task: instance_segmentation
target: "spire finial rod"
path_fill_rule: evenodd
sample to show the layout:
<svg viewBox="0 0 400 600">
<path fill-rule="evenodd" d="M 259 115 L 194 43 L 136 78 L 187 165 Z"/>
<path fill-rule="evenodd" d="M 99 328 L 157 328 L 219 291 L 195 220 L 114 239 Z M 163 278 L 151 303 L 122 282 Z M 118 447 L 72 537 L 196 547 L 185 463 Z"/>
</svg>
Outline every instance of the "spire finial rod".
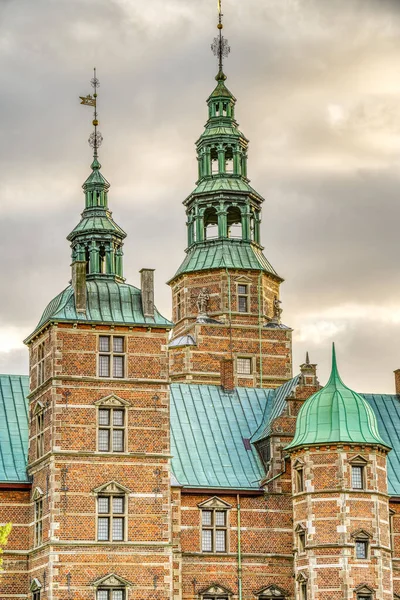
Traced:
<svg viewBox="0 0 400 600">
<path fill-rule="evenodd" d="M 223 24 L 222 0 L 218 0 L 218 22 L 217 27 L 219 31 L 218 37 L 215 37 L 211 48 L 213 52 L 218 58 L 219 73 L 223 73 L 223 58 L 228 56 L 230 52 L 230 48 L 228 42 L 228 40 L 224 38 L 222 34 Z"/>
<path fill-rule="evenodd" d="M 100 83 L 96 75 L 96 68 L 94 68 L 94 73 L 93 77 L 90 82 L 94 90 L 93 96 L 89 94 L 84 97 L 80 97 L 81 101 L 81 104 L 93 107 L 94 109 L 93 121 L 92 122 L 94 129 L 88 140 L 89 144 L 93 149 L 93 155 L 94 161 L 97 161 L 98 155 L 98 149 L 102 142 L 103 138 L 101 134 L 97 128 L 99 123 L 98 119 L 97 106 L 98 89 L 100 85 Z"/>
</svg>

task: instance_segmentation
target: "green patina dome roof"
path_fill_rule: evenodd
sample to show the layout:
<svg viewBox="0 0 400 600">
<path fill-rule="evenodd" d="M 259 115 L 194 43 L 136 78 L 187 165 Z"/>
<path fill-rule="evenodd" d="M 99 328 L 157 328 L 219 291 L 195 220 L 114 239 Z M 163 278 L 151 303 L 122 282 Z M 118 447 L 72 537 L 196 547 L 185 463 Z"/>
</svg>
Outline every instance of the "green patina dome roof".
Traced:
<svg viewBox="0 0 400 600">
<path fill-rule="evenodd" d="M 153 317 L 144 316 L 141 291 L 137 288 L 126 283 L 121 283 L 107 279 L 101 280 L 100 278 L 86 281 L 87 299 L 86 312 L 80 312 L 76 310 L 74 290 L 70 285 L 50 302 L 44 311 L 40 320 L 33 334 L 29 336 L 28 340 L 45 325 L 50 322 L 83 322 L 149 326 L 172 327 L 173 323 L 162 316 L 155 307 Z"/>
<path fill-rule="evenodd" d="M 377 444 L 388 447 L 379 434 L 376 417 L 371 407 L 363 397 L 345 386 L 340 377 L 337 368 L 335 350 L 333 345 L 332 364 L 332 371 L 328 382 L 324 387 L 309 398 L 303 405 L 298 414 L 294 439 L 285 449 L 292 449 L 298 446 L 316 444 L 337 443 L 341 442 L 367 444 Z"/>
</svg>

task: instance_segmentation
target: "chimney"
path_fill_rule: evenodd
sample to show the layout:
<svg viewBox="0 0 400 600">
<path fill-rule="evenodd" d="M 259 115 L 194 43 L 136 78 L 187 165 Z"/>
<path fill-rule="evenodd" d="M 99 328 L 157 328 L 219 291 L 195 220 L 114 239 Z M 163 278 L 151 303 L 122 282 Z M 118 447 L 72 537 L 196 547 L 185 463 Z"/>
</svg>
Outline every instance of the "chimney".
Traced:
<svg viewBox="0 0 400 600">
<path fill-rule="evenodd" d="M 233 358 L 223 358 L 221 361 L 221 384 L 223 391 L 228 392 L 233 392 L 235 388 L 234 377 L 234 362 Z"/>
<path fill-rule="evenodd" d="M 306 361 L 300 366 L 301 378 L 301 384 L 304 386 L 310 386 L 314 387 L 319 385 L 317 377 L 317 365 L 310 363 L 309 354 L 307 351 L 306 356 Z"/>
<path fill-rule="evenodd" d="M 86 261 L 74 261 L 71 266 L 72 266 L 72 286 L 74 290 L 76 311 L 79 313 L 86 313 L 86 302 L 87 298 L 86 285 Z"/>
<path fill-rule="evenodd" d="M 398 369 L 394 371 L 395 377 L 395 393 L 398 395 L 400 395 L 400 369 Z"/>
<path fill-rule="evenodd" d="M 142 300 L 143 312 L 145 317 L 154 317 L 154 269 L 140 269 L 141 279 L 141 284 Z"/>
</svg>

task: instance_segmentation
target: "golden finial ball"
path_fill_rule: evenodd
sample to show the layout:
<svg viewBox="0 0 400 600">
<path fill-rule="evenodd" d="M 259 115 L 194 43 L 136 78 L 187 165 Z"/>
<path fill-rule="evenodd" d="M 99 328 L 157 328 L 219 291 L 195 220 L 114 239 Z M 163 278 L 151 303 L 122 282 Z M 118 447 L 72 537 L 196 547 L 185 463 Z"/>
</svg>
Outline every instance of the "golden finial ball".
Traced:
<svg viewBox="0 0 400 600">
<path fill-rule="evenodd" d="M 92 123 L 93 125 L 94 126 L 98 126 L 99 122 L 96 118 L 95 121 L 94 119 Z"/>
<path fill-rule="evenodd" d="M 221 30 L 222 28 L 223 30 L 223 24 L 221 23 L 220 22 L 217 26 L 217 28 Z"/>
</svg>

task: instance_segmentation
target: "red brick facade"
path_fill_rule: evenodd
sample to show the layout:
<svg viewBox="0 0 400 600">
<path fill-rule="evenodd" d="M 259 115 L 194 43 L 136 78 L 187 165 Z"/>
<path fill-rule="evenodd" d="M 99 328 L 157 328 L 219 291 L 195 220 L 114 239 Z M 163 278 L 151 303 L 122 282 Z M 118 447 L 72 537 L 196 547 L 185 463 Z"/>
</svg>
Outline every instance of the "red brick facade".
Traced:
<svg viewBox="0 0 400 600">
<path fill-rule="evenodd" d="M 173 299 L 174 339 L 180 336 L 191 336 L 196 344 L 170 348 L 170 376 L 172 382 L 202 383 L 221 385 L 221 359 L 234 356 L 235 385 L 250 387 L 277 387 L 292 377 L 291 346 L 292 331 L 288 328 L 268 328 L 264 327 L 274 318 L 274 299 L 279 297 L 280 279 L 266 273 L 253 271 L 225 270 L 221 269 L 191 273 L 180 276 L 171 282 Z M 198 296 L 204 288 L 209 296 L 207 312 L 210 322 L 204 323 L 198 319 L 199 313 L 196 303 Z M 237 363 L 238 358 L 250 359 L 250 373 L 245 374 L 238 372 Z M 239 311 L 239 286 L 246 286 L 246 311 Z"/>
</svg>

